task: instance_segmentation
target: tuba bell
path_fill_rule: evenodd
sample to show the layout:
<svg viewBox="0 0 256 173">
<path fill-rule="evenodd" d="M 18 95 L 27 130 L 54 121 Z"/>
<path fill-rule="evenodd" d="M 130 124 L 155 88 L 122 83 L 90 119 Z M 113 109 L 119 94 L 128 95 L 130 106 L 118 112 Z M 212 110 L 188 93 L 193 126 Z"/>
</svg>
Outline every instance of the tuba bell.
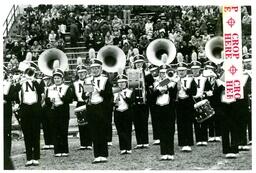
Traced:
<svg viewBox="0 0 256 173">
<path fill-rule="evenodd" d="M 107 72 L 117 72 L 121 69 L 123 70 L 125 69 L 126 61 L 126 57 L 124 52 L 119 47 L 111 45 L 107 45 L 109 46 L 105 46 L 100 49 L 97 55 L 97 59 L 98 59 L 103 63 L 102 68 Z"/>
<path fill-rule="evenodd" d="M 207 42 L 205 47 L 205 51 L 206 55 L 210 61 L 211 61 L 217 65 L 222 63 L 224 60 L 222 53 L 224 45 L 223 47 L 223 37 L 219 36 L 215 36 L 217 37 L 214 37 Z"/>
<path fill-rule="evenodd" d="M 56 61 L 59 61 L 59 68 L 63 71 L 65 71 L 68 67 L 68 59 L 65 53 L 62 51 L 56 48 L 50 48 L 52 49 L 48 49 L 41 53 L 38 60 L 38 66 L 41 72 L 48 76 L 52 76 L 52 73 L 54 69 L 54 65 Z"/>
<path fill-rule="evenodd" d="M 167 39 L 157 39 L 153 41 L 148 45 L 146 52 L 146 55 L 149 62 L 157 66 L 160 66 L 164 64 L 169 64 L 175 59 L 176 53 L 176 48 L 173 42 Z M 167 58 L 166 62 L 163 62 L 162 60 L 162 56 L 163 54 L 167 54 L 168 58 Z"/>
</svg>

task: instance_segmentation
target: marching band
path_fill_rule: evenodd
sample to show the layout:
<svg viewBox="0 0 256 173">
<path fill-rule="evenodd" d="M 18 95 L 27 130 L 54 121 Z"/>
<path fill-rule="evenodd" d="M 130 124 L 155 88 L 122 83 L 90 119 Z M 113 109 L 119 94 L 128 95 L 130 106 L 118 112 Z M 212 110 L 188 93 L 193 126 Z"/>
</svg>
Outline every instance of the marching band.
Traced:
<svg viewBox="0 0 256 173">
<path fill-rule="evenodd" d="M 11 81 L 6 73 L 4 83 L 4 103 L 5 145 L 9 149 L 5 151 L 5 162 L 10 155 L 10 146 L 12 105 L 14 101 L 19 104 L 22 130 L 24 134 L 27 161 L 25 166 L 39 165 L 40 153 L 40 120 L 42 120 L 45 144 L 44 149 L 54 148 L 54 157 L 65 157 L 69 156 L 68 131 L 70 115 L 70 109 L 69 104 L 76 100 L 75 113 L 77 117 L 80 141 L 80 150 L 93 149 L 94 157 L 93 163 L 108 162 L 108 142 L 112 141 L 108 137 L 109 124 L 112 120 L 112 112 L 114 116 L 114 121 L 119 139 L 120 154 L 132 154 L 132 123 L 134 126 L 137 145 L 133 149 L 149 148 L 148 120 L 150 115 L 153 128 L 154 145 L 160 144 L 160 160 L 174 160 L 174 145 L 175 125 L 177 121 L 178 143 L 182 152 L 191 152 L 194 144 L 194 133 L 197 146 L 206 146 L 207 142 L 218 141 L 222 140 L 223 153 L 228 158 L 236 158 L 239 150 L 248 150 L 246 134 L 247 126 L 250 126 L 251 115 L 249 111 L 251 90 L 251 71 L 249 67 L 251 54 L 244 55 L 244 99 L 229 101 L 225 100 L 224 93 L 223 76 L 219 71 L 219 66 L 210 61 L 203 64 L 195 60 L 188 64 L 182 61 L 181 53 L 177 53 L 177 64 L 172 63 L 176 56 L 172 56 L 173 46 L 161 40 L 149 46 L 152 50 L 146 57 L 140 54 L 135 55 L 132 59 L 124 59 L 118 49 L 106 49 L 100 54 L 101 58 L 93 58 L 89 68 L 83 64 L 79 64 L 76 69 L 78 79 L 69 85 L 65 83 L 64 78 L 63 64 L 67 65 L 62 54 L 50 52 L 57 57 L 52 59 L 59 61 L 59 67 L 49 67 L 45 70 L 40 67 L 41 73 L 47 71 L 40 84 L 36 80 L 35 74 L 37 70 L 31 66 L 25 69 L 19 81 Z M 115 83 L 103 74 L 103 70 L 109 73 L 118 72 Z M 105 67 L 114 62 L 119 65 L 120 61 L 127 66 L 116 66 L 112 64 L 112 71 Z M 202 117 L 195 108 L 202 112 L 207 117 Z M 44 52 L 44 56 L 51 56 Z M 44 57 L 44 61 L 49 61 Z M 153 49 L 156 53 L 152 54 Z M 43 64 L 52 64 L 46 62 Z"/>
</svg>

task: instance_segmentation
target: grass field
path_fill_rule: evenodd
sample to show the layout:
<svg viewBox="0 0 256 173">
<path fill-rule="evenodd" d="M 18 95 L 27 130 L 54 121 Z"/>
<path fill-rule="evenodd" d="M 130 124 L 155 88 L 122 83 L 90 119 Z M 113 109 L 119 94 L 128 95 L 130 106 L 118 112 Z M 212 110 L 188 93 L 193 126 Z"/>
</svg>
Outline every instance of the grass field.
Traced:
<svg viewBox="0 0 256 173">
<path fill-rule="evenodd" d="M 251 151 L 244 152 L 240 152 L 238 159 L 225 159 L 222 153 L 221 143 L 208 143 L 208 147 L 200 147 L 196 146 L 192 147 L 192 153 L 185 153 L 181 152 L 177 144 L 177 134 L 175 134 L 175 161 L 159 161 L 160 153 L 160 146 L 156 146 L 150 145 L 150 149 L 134 150 L 131 155 L 120 155 L 119 150 L 118 139 L 116 135 L 113 136 L 113 146 L 109 147 L 109 157 L 107 163 L 95 164 L 91 164 L 93 157 L 93 151 L 78 151 L 79 145 L 79 138 L 69 138 L 69 145 L 70 153 L 69 157 L 63 158 L 57 158 L 53 156 L 53 150 L 41 150 L 41 154 L 40 165 L 36 167 L 25 167 L 26 157 L 24 153 L 24 140 L 13 141 L 12 146 L 12 158 L 15 168 L 19 170 L 35 170 L 33 169 L 42 170 L 251 170 L 252 166 Z M 137 144 L 133 134 L 133 147 Z M 45 142 L 41 139 L 41 146 Z M 152 144 L 152 135 L 150 135 L 151 142 Z"/>
</svg>

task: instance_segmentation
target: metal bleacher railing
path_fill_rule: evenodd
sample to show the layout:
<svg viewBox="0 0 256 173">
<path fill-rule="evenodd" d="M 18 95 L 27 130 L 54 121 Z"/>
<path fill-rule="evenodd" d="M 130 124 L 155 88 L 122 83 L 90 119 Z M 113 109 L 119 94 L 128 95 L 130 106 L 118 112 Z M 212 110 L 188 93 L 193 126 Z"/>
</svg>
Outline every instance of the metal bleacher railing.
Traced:
<svg viewBox="0 0 256 173">
<path fill-rule="evenodd" d="M 19 7 L 18 5 L 13 5 L 9 13 L 8 14 L 7 18 L 6 18 L 4 23 L 3 24 L 4 31 L 3 34 L 3 38 L 4 38 L 8 37 L 10 30 L 12 27 L 12 26 L 16 20 L 16 19 L 20 12 Z"/>
</svg>

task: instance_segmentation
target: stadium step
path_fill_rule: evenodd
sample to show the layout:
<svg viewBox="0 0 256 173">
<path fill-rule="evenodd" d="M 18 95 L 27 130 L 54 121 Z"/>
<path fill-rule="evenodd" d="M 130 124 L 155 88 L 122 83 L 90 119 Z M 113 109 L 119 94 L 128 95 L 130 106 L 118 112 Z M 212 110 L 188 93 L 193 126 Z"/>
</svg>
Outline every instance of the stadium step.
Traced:
<svg viewBox="0 0 256 173">
<path fill-rule="evenodd" d="M 82 52 L 87 51 L 87 47 L 65 47 L 64 51 L 67 53 L 70 52 Z"/>
</svg>

